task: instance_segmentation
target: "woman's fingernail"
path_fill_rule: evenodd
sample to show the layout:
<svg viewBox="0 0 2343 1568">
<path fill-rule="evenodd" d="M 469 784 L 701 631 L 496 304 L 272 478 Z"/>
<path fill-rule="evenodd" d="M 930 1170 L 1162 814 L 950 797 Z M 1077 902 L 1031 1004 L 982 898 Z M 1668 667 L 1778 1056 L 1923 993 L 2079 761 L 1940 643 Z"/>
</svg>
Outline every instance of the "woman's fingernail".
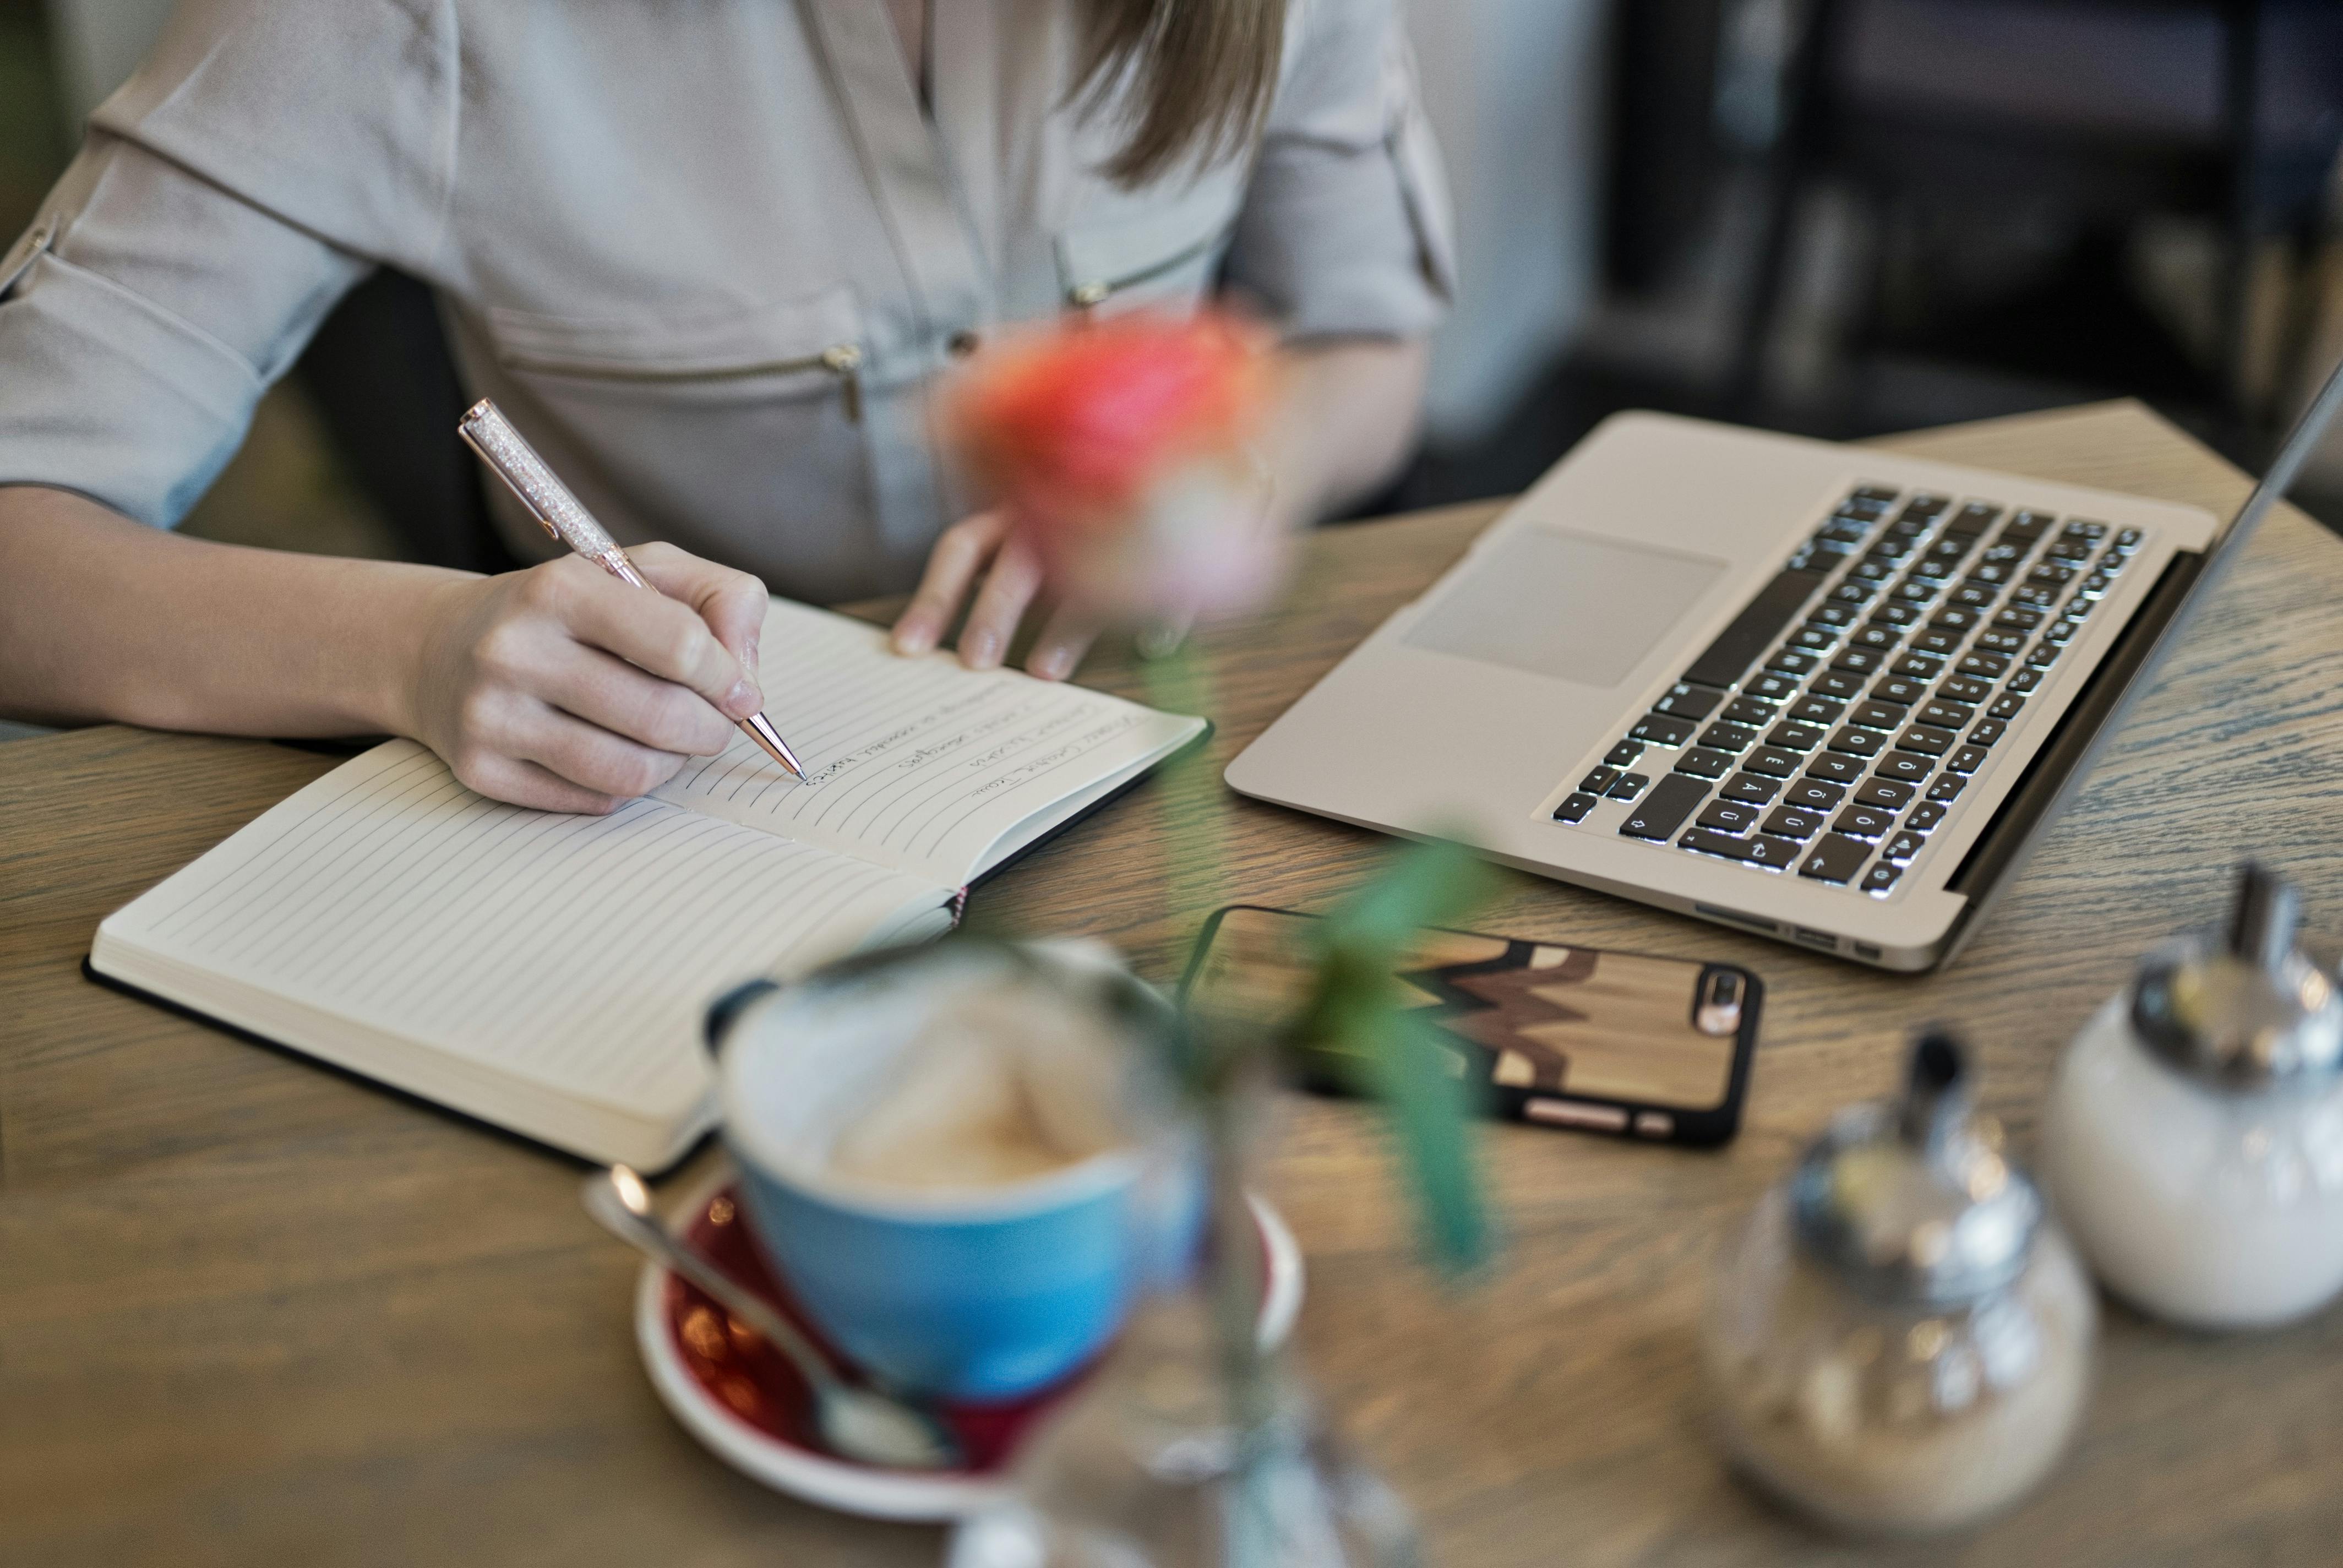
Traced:
<svg viewBox="0 0 2343 1568">
<path fill-rule="evenodd" d="M 743 662 L 750 678 L 754 678 L 759 675 L 760 668 L 760 644 L 759 638 L 751 638 L 747 643 Z"/>
<path fill-rule="evenodd" d="M 761 707 L 761 698 L 756 687 L 745 678 L 735 683 L 727 694 L 723 706 L 727 712 L 737 718 L 747 718 L 757 712 Z"/>
<path fill-rule="evenodd" d="M 1063 678 L 1070 672 L 1072 661 L 1068 650 L 1062 648 L 1052 648 L 1037 654 L 1029 663 L 1029 672 L 1040 678 L 1053 680 Z"/>
<path fill-rule="evenodd" d="M 961 650 L 964 661 L 971 668 L 982 669 L 990 668 L 998 663 L 999 650 L 999 637 L 990 631 L 980 631 L 965 638 Z"/>
<path fill-rule="evenodd" d="M 894 648 L 899 654 L 909 656 L 921 655 L 930 650 L 934 642 L 933 635 L 925 625 L 898 626 L 893 636 Z"/>
</svg>

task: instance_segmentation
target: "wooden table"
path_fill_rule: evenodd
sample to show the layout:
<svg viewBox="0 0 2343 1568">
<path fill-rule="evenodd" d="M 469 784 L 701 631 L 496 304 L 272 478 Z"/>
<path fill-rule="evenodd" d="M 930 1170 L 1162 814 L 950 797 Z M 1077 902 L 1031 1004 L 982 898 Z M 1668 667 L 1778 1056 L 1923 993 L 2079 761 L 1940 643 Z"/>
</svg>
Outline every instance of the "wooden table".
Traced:
<svg viewBox="0 0 2343 1568">
<path fill-rule="evenodd" d="M 632 1260 L 582 1216 L 574 1164 L 293 1058 L 254 1047 L 85 983 L 75 969 L 99 919 L 331 764 L 284 747 L 101 729 L 0 748 L 0 1560 L 14 1564 L 892 1564 L 934 1561 L 937 1532 L 847 1521 L 767 1493 L 704 1454 L 654 1402 L 629 1339 Z M 1728 1477 L 1707 1442 L 1694 1346 L 1704 1267 L 1716 1239 L 1839 1104 L 1890 1087 L 1909 1024 L 1950 1018 L 1980 1047 L 1987 1100 L 2026 1144 L 2054 1053 L 2153 940 L 2217 914 L 2232 859 L 2251 849 L 2301 879 L 2316 931 L 2343 937 L 2343 545 L 2293 512 L 2279 514 L 1969 953 L 1937 976 L 1896 980 L 1523 877 L 1477 923 L 1500 931 L 1749 962 L 1773 987 L 1745 1133 L 1710 1155 L 1514 1127 L 1493 1130 L 1486 1148 L 1510 1241 L 1500 1272 L 1477 1292 L 1451 1295 L 1421 1272 L 1375 1124 L 1357 1107 L 1294 1101 L 1271 1179 L 1310 1259 L 1304 1361 L 1347 1430 L 1420 1509 L 1437 1559 L 1452 1563 L 1809 1563 L 1875 1560 L 1807 1531 Z M 2343 1548 L 2343 1310 L 2272 1336 L 2205 1340 L 2113 1310 L 2087 1432 L 2053 1482 L 2013 1515 L 1963 1542 L 1885 1553 L 1892 1561 L 1975 1563 L 2335 1563 Z M 1318 535 L 1304 591 L 1276 624 L 1213 639 L 1224 758 L 1461 550 L 1492 510 L 1473 507 Z M 981 920 L 1109 936 L 1157 977 L 1171 973 L 1179 936 L 1156 907 L 1157 801 L 1142 789 L 1051 845 L 980 895 Z M 1896 449 L 2230 508 L 2247 487 L 2238 474 L 2137 406 L 2115 405 L 1904 437 Z M 1372 835 L 1238 800 L 1232 890 L 1252 900 L 1320 907 L 1364 872 L 1380 848 Z M 1104 658 L 1093 678 L 1129 690 L 1130 666 Z"/>
</svg>

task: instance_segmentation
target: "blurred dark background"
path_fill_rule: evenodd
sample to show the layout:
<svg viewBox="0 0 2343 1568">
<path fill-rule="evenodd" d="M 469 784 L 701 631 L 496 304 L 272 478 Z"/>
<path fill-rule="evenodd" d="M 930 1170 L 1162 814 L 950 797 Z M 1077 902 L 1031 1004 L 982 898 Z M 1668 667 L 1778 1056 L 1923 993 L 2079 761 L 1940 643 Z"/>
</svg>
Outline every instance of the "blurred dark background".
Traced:
<svg viewBox="0 0 2343 1568">
<path fill-rule="evenodd" d="M 2122 396 L 2139 397 L 2241 463 L 2256 467 L 2343 346 L 2343 250 L 2338 249 L 2338 146 L 2343 146 L 2343 6 L 2333 0 L 1414 0 L 1412 21 L 1427 106 L 1447 150 L 1463 247 L 1463 297 L 1438 351 L 1425 456 L 1372 511 L 1507 494 L 1524 487 L 1607 413 L 1648 407 L 1842 438 Z M 355 295 L 258 415 L 250 441 L 188 526 L 210 537 L 347 554 L 413 556 L 478 566 L 477 486 L 445 435 L 454 388 L 421 291 L 390 277 Z M 0 244 L 20 231 L 77 140 L 82 117 L 136 64 L 169 0 L 0 0 Z M 2334 441 L 2298 498 L 2331 524 L 2343 518 L 2343 440 Z M 386 403 L 375 392 L 387 374 L 411 394 Z"/>
</svg>

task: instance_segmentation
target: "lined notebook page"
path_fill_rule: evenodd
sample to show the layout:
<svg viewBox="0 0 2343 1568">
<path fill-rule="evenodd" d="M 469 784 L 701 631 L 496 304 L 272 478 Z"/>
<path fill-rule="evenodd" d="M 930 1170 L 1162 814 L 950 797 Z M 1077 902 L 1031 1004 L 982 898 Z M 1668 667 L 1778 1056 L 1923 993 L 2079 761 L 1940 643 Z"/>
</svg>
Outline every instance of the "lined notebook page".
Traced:
<svg viewBox="0 0 2343 1568">
<path fill-rule="evenodd" d="M 105 922 L 104 937 L 562 1093 L 634 1111 L 679 1117 L 699 1102 L 707 1079 L 698 1041 L 700 1013 L 712 997 L 748 976 L 799 970 L 930 919 L 944 891 L 896 872 L 644 799 L 602 819 L 535 812 L 493 803 L 464 789 L 432 752 L 408 740 L 382 745 L 311 785 Z"/>
<path fill-rule="evenodd" d="M 1134 771 L 1202 729 L 1201 720 L 1159 712 L 1103 694 L 1008 671 L 971 673 L 945 652 L 910 659 L 891 653 L 881 628 L 776 598 L 764 626 L 759 672 L 769 717 L 809 772 L 800 785 L 743 737 L 717 758 L 697 760 L 655 793 L 663 799 L 807 843 L 880 862 L 949 887 L 965 885 L 1029 819 L 1055 815 L 1068 799 Z"/>
</svg>

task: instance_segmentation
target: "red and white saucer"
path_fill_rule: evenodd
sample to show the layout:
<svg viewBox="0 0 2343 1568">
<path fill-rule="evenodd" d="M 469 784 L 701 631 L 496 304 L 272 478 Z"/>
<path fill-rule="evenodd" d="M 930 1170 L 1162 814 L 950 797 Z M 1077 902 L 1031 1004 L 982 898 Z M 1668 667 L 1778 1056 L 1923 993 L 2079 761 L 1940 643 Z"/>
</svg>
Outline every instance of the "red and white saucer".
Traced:
<svg viewBox="0 0 2343 1568">
<path fill-rule="evenodd" d="M 719 1458 L 764 1484 L 816 1504 L 869 1517 L 911 1522 L 952 1519 L 1000 1501 L 1007 1492 L 1006 1468 L 1022 1437 L 1085 1379 L 1088 1368 L 1012 1402 L 947 1404 L 942 1411 L 972 1460 L 968 1470 L 945 1473 L 888 1470 L 831 1456 L 809 1443 L 806 1388 L 789 1363 L 695 1288 L 651 1262 L 639 1276 L 635 1313 L 638 1345 L 658 1396 L 681 1424 Z M 802 1327 L 806 1320 L 754 1245 L 733 1198 L 734 1178 L 728 1171 L 710 1179 L 684 1207 L 686 1242 L 735 1279 L 751 1285 Z M 1303 1267 L 1295 1240 L 1276 1211 L 1257 1196 L 1251 1200 L 1267 1261 L 1260 1332 L 1264 1345 L 1281 1343 L 1291 1331 L 1303 1292 Z"/>
</svg>

